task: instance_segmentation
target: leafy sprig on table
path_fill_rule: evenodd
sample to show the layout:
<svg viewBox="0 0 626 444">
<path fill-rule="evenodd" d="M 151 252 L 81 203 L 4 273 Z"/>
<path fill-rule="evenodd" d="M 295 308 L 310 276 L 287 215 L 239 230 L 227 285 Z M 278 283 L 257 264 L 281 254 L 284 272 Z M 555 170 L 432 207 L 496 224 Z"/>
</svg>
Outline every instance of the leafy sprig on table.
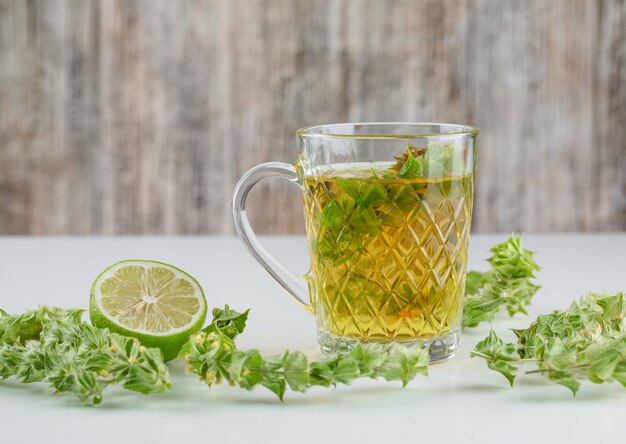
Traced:
<svg viewBox="0 0 626 444">
<path fill-rule="evenodd" d="M 54 388 L 55 393 L 64 392 L 72 393 L 85 403 L 97 404 L 101 402 L 103 390 L 111 384 L 120 384 L 126 389 L 144 394 L 162 393 L 170 389 L 169 373 L 159 349 L 147 348 L 141 345 L 138 340 L 112 333 L 105 329 L 96 328 L 81 321 L 82 310 L 64 309 L 53 307 L 42 307 L 13 317 L 0 309 L 0 379 L 14 377 L 22 383 L 43 382 Z"/>
<path fill-rule="evenodd" d="M 12 377 L 24 383 L 45 382 L 56 391 L 72 393 L 85 403 L 97 404 L 101 402 L 104 388 L 118 383 L 127 389 L 145 394 L 166 392 L 170 387 L 169 373 L 159 350 L 144 347 L 137 340 L 94 327 L 81 321 L 82 310 L 62 309 L 54 307 L 42 307 L 17 315 L 10 315 L 0 309 L 0 379 Z M 241 351 L 236 349 L 234 340 L 245 328 L 248 312 L 239 313 L 227 307 L 223 310 L 215 309 L 213 322 L 201 332 L 192 336 L 181 353 L 189 371 L 196 374 L 209 385 L 227 382 L 248 390 L 260 385 L 272 391 L 282 399 L 287 388 L 296 391 L 304 391 L 313 386 L 331 386 L 348 383 L 355 379 L 380 377 L 389 381 L 398 380 L 405 385 L 418 374 L 427 374 L 428 352 L 424 349 L 374 344 L 358 346 L 349 353 L 335 355 L 318 362 L 310 362 L 303 353 L 296 351 L 265 358 L 257 350 Z M 510 313 L 522 310 L 538 288 L 528 281 L 536 268 L 531 253 L 522 248 L 518 238 L 513 237 L 493 249 L 494 255 L 490 260 L 492 270 L 485 273 L 469 272 L 468 277 L 468 308 L 464 313 L 464 318 L 471 315 L 472 324 L 491 318 L 501 305 L 506 305 Z M 500 368 L 514 350 L 494 337 L 490 346 L 495 368 Z M 509 373 L 516 368 L 513 356 Z"/>
<path fill-rule="evenodd" d="M 245 329 L 248 312 L 239 313 L 226 306 L 224 310 L 214 309 L 212 323 L 183 346 L 180 356 L 187 364 L 187 372 L 197 374 L 199 379 L 210 386 L 224 382 L 248 390 L 260 385 L 270 390 L 282 400 L 287 388 L 301 393 L 314 386 L 330 387 L 339 384 L 346 384 L 358 378 L 383 378 L 388 381 L 402 381 L 403 387 L 418 374 L 427 375 L 429 358 L 428 350 L 416 347 L 408 348 L 398 345 L 387 345 L 373 344 L 366 346 L 357 346 L 348 353 L 333 355 L 321 361 L 309 361 L 303 352 L 289 351 L 265 359 L 257 350 L 238 351 L 233 340 Z"/>
<path fill-rule="evenodd" d="M 467 273 L 462 323 L 464 328 L 472 328 L 484 321 L 491 320 L 496 312 L 504 305 L 510 316 L 519 313 L 527 314 L 526 309 L 535 293 L 541 288 L 530 280 L 535 278 L 535 272 L 541 270 L 533 258 L 534 252 L 522 248 L 521 237 L 513 235 L 504 242 L 495 246 L 491 249 L 492 255 L 488 260 L 491 265 L 491 270 L 487 272 L 481 272 L 471 271 Z"/>
<path fill-rule="evenodd" d="M 592 293 L 575 302 L 567 309 L 540 316 L 527 329 L 513 330 L 517 337 L 517 344 L 505 342 L 492 330 L 489 336 L 479 343 L 471 354 L 486 360 L 488 367 L 504 375 L 512 386 L 521 367 L 526 364 L 534 364 L 537 368 L 526 373 L 537 373 L 543 375 L 553 382 L 569 388 L 574 394 L 578 391 L 581 381 L 586 380 L 596 383 L 617 381 L 626 387 L 626 298 L 622 292 L 608 295 Z"/>
</svg>

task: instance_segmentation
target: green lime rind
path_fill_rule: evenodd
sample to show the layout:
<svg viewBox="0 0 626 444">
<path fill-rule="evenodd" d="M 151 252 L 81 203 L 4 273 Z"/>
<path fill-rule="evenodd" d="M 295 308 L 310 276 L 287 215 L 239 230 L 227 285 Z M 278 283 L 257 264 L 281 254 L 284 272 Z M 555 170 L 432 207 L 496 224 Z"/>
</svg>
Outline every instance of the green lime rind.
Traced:
<svg viewBox="0 0 626 444">
<path fill-rule="evenodd" d="M 175 359 L 183 345 L 188 341 L 190 336 L 200 330 L 203 326 L 206 319 L 207 311 L 207 304 L 203 289 L 194 277 L 176 267 L 166 263 L 157 261 L 137 259 L 135 260 L 130 259 L 117 262 L 108 267 L 97 276 L 92 285 L 90 295 L 89 313 L 91 322 L 93 326 L 101 328 L 107 328 L 111 331 L 122 335 L 137 338 L 141 343 L 147 347 L 159 348 L 163 355 L 165 361 Z M 97 284 L 103 275 L 113 268 L 121 266 L 126 263 L 139 263 L 155 265 L 173 269 L 179 272 L 196 285 L 200 292 L 201 299 L 203 303 L 202 311 L 197 320 L 183 331 L 168 335 L 152 335 L 145 333 L 131 330 L 126 327 L 119 324 L 104 314 L 98 305 L 95 293 Z"/>
</svg>

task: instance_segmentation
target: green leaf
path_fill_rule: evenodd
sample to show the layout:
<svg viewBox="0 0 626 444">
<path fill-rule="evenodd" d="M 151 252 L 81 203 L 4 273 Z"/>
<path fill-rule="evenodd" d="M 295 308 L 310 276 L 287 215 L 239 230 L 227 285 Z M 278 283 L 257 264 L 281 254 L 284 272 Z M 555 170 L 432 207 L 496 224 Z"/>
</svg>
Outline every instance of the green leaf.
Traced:
<svg viewBox="0 0 626 444">
<path fill-rule="evenodd" d="M 387 190 L 385 186 L 375 181 L 370 182 L 362 179 L 355 179 L 349 178 L 347 179 L 339 179 L 338 183 L 342 190 L 354 200 L 356 206 L 363 208 L 369 208 L 374 207 L 384 202 L 387 197 Z"/>
<path fill-rule="evenodd" d="M 24 346 L 13 346 L 17 353 L 17 360 L 15 363 L 14 372 L 11 376 L 15 376 L 20 382 L 27 383 L 37 382 L 46 380 L 47 375 L 52 367 L 49 355 L 53 353 L 53 348 L 46 353 L 39 344 L 30 341 Z"/>
<path fill-rule="evenodd" d="M 489 368 L 502 374 L 508 381 L 512 387 L 517 374 L 519 359 L 516 352 L 516 348 L 515 344 L 505 342 L 497 336 L 493 329 L 491 329 L 489 336 L 477 344 L 471 354 L 472 357 L 480 357 L 486 360 Z"/>
<path fill-rule="evenodd" d="M 474 328 L 484 321 L 491 320 L 502 304 L 501 298 L 498 296 L 497 292 L 491 291 L 486 291 L 477 298 L 466 298 L 464 303 L 462 319 L 462 328 Z"/>
<path fill-rule="evenodd" d="M 137 361 L 133 364 L 129 364 L 126 376 L 123 380 L 123 387 L 129 390 L 144 394 L 160 393 L 168 391 L 171 387 L 168 369 L 163 360 L 162 352 L 158 349 L 152 348 L 147 348 L 140 354 L 138 352 Z"/>
<path fill-rule="evenodd" d="M 594 353 L 589 357 L 590 363 L 587 373 L 589 380 L 595 383 L 602 383 L 614 376 L 617 365 L 624 359 L 619 349 L 609 348 Z"/>
<path fill-rule="evenodd" d="M 613 375 L 613 378 L 616 380 L 626 388 L 626 359 L 622 359 L 615 367 Z"/>
<path fill-rule="evenodd" d="M 508 314 L 512 316 L 517 313 L 527 314 L 526 308 L 540 287 L 530 281 L 535 277 L 533 273 L 539 269 L 533 258 L 534 253 L 523 248 L 521 244 L 521 237 L 512 235 L 504 242 L 491 249 L 492 255 L 488 260 L 491 265 L 491 270 L 485 273 L 473 272 L 467 273 L 462 324 L 464 328 L 473 328 L 481 323 L 492 319 L 502 306 L 506 307 Z"/>
<path fill-rule="evenodd" d="M 392 350 L 377 369 L 378 374 L 389 381 L 396 380 L 402 381 L 403 388 L 419 373 L 427 376 L 428 368 L 428 351 L 417 347 L 403 348 L 398 347 Z"/>
<path fill-rule="evenodd" d="M 375 378 L 377 369 L 379 368 L 386 357 L 386 352 L 385 347 L 381 344 L 377 344 L 369 344 L 365 347 L 358 345 L 350 352 L 351 357 L 357 362 L 359 363 L 359 371 L 364 376 Z"/>
<path fill-rule="evenodd" d="M 311 362 L 309 366 L 309 381 L 312 386 L 317 386 L 328 387 L 334 384 L 334 378 L 330 360 L 318 362 Z"/>
<path fill-rule="evenodd" d="M 447 174 L 450 175 L 450 171 L 446 169 L 444 145 L 430 142 L 428 146 L 424 157 L 425 163 L 427 166 L 427 173 L 428 177 L 443 177 Z"/>
<path fill-rule="evenodd" d="M 295 391 L 304 392 L 308 385 L 308 362 L 305 355 L 301 352 L 296 351 L 288 353 L 285 359 L 284 374 L 285 379 L 290 388 Z"/>
<path fill-rule="evenodd" d="M 4 343 L 6 344 L 0 344 L 0 378 L 4 380 L 17 374 L 21 366 L 23 366 L 23 361 L 22 357 L 25 347 L 20 345 L 14 345 Z M 31 365 L 26 368 L 32 369 Z"/>
<path fill-rule="evenodd" d="M 497 273 L 502 279 L 505 278 L 534 277 L 534 272 L 540 270 L 533 258 L 534 252 L 524 249 L 521 243 L 521 236 L 515 236 L 513 235 L 504 242 L 495 246 L 490 250 L 493 254 L 488 260 L 491 264 L 495 273 Z"/>
<path fill-rule="evenodd" d="M 474 271 L 470 271 L 466 274 L 466 278 L 465 295 L 477 295 L 480 289 L 488 279 L 487 273 L 485 273 Z"/>
<path fill-rule="evenodd" d="M 323 208 L 318 217 L 319 225 L 319 233 L 313 244 L 313 249 L 318 258 L 323 261 L 338 266 L 351 258 L 362 245 L 362 238 L 363 233 L 359 233 L 356 229 L 352 230 L 345 229 L 351 224 L 350 219 L 355 212 L 355 201 L 349 196 L 345 194 L 336 199 L 330 199 Z M 371 227 L 365 227 L 364 232 L 371 230 Z"/>
<path fill-rule="evenodd" d="M 553 382 L 557 384 L 561 385 L 571 390 L 575 396 L 580 387 L 580 383 L 576 379 L 575 374 L 568 372 L 557 372 L 555 373 L 549 373 L 549 379 Z"/>
<path fill-rule="evenodd" d="M 320 214 L 320 224 L 325 230 L 334 231 L 340 229 L 346 219 L 346 210 L 339 200 L 330 199 L 326 205 L 325 205 Z"/>
<path fill-rule="evenodd" d="M 406 159 L 403 164 L 398 173 L 399 177 L 403 179 L 412 179 L 422 177 L 424 173 L 424 167 L 421 158 L 414 157 L 411 149 L 408 149 L 406 153 Z"/>
<path fill-rule="evenodd" d="M 277 395 L 280 400 L 283 401 L 284 395 L 286 388 L 286 383 L 284 378 L 279 375 L 271 373 L 263 375 L 261 382 L 262 385 Z"/>
<path fill-rule="evenodd" d="M 227 304 L 223 310 L 217 308 L 213 309 L 213 323 L 220 331 L 231 339 L 233 339 L 243 332 L 245 328 L 249 312 L 249 309 L 241 313 L 231 309 Z"/>
<path fill-rule="evenodd" d="M 363 208 L 358 211 L 353 212 L 350 221 L 351 228 L 358 233 L 367 234 L 374 236 L 380 228 L 381 224 L 377 212 L 372 208 Z"/>
<path fill-rule="evenodd" d="M 614 295 L 596 297 L 596 304 L 602 309 L 602 315 L 604 319 L 610 322 L 616 320 L 620 323 L 624 318 L 624 313 L 626 313 L 626 300 L 621 292 Z"/>
<path fill-rule="evenodd" d="M 360 376 L 360 372 L 358 363 L 353 359 L 348 356 L 343 359 L 340 359 L 332 369 L 332 383 L 340 383 L 347 384 Z"/>
<path fill-rule="evenodd" d="M 242 388 L 250 390 L 262 381 L 263 375 L 263 358 L 259 352 L 255 350 L 250 350 L 245 352 L 246 358 L 245 362 L 239 377 L 236 380 Z"/>
</svg>

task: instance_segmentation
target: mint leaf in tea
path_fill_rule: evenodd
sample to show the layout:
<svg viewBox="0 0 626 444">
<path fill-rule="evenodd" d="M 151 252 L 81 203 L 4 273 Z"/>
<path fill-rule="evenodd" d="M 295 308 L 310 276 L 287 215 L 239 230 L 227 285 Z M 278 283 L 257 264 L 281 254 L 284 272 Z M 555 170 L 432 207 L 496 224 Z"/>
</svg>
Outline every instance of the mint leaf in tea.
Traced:
<svg viewBox="0 0 626 444">
<path fill-rule="evenodd" d="M 463 294 L 473 195 L 473 173 L 465 171 L 467 163 L 462 157 L 468 152 L 460 147 L 431 143 L 426 147 L 411 146 L 394 162 L 334 164 L 305 172 L 305 207 L 312 262 L 310 280 L 313 306 L 319 316 L 320 330 L 334 337 L 366 342 L 409 342 L 443 337 L 458 331 Z"/>
</svg>

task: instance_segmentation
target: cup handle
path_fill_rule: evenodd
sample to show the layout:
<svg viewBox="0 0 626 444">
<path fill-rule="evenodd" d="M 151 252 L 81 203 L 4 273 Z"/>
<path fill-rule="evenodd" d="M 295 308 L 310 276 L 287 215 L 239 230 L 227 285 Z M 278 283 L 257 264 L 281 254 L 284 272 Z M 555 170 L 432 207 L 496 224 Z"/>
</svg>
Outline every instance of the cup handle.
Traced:
<svg viewBox="0 0 626 444">
<path fill-rule="evenodd" d="M 298 302 L 307 310 L 311 310 L 311 305 L 305 301 L 309 294 L 306 278 L 298 275 L 293 272 L 261 245 L 250 224 L 245 208 L 246 200 L 249 192 L 253 186 L 262 180 L 271 177 L 280 177 L 300 186 L 294 166 L 279 162 L 267 162 L 254 167 L 244 174 L 237 184 L 233 193 L 232 202 L 232 208 L 234 223 L 237 234 L 244 245 L 251 254 L 280 285 Z"/>
</svg>

